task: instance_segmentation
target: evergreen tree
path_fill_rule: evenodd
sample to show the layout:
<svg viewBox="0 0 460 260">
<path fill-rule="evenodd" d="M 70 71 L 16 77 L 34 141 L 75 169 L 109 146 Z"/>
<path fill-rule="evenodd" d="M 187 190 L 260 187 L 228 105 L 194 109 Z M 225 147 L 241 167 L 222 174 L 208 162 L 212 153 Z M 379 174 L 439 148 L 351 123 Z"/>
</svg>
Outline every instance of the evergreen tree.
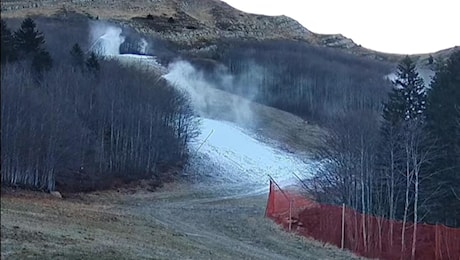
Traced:
<svg viewBox="0 0 460 260">
<path fill-rule="evenodd" d="M 398 126 L 403 120 L 404 122 L 407 106 L 405 102 L 404 93 L 402 89 L 394 87 L 389 94 L 388 101 L 384 103 L 383 114 L 383 118 L 386 122 L 385 126 L 389 126 L 394 127 Z"/>
<path fill-rule="evenodd" d="M 419 158 L 416 156 L 411 156 L 406 152 L 410 145 L 415 145 L 415 143 L 410 142 L 419 131 L 423 122 L 423 113 L 425 109 L 426 96 L 423 81 L 416 70 L 416 65 L 407 55 L 397 67 L 396 78 L 393 82 L 393 88 L 389 94 L 388 100 L 383 104 L 383 121 L 381 127 L 381 141 L 379 151 L 379 161 L 377 162 L 382 174 L 376 184 L 375 190 L 380 190 L 379 196 L 386 199 L 388 211 L 387 216 L 392 219 L 400 219 L 408 213 L 407 210 L 408 200 L 403 198 L 401 194 L 405 194 L 406 191 L 411 192 L 412 187 L 409 187 L 411 175 L 415 168 L 412 164 L 414 158 Z"/>
<path fill-rule="evenodd" d="M 25 18 L 22 23 L 21 26 L 14 34 L 15 47 L 21 57 L 27 60 L 31 60 L 31 66 L 34 72 L 38 73 L 41 77 L 41 73 L 45 71 L 49 71 L 51 69 L 53 62 L 50 54 L 45 48 L 45 39 L 43 33 L 36 29 L 36 23 L 30 18 Z"/>
<path fill-rule="evenodd" d="M 98 59 L 95 53 L 93 52 L 91 52 L 90 57 L 87 59 L 86 64 L 87 69 L 91 72 L 97 73 L 100 69 L 100 65 L 98 61 Z"/>
<path fill-rule="evenodd" d="M 1 28 L 1 46 L 0 44 L 1 52 L 1 63 L 3 64 L 10 61 L 14 61 L 16 58 L 16 51 L 14 47 L 14 39 L 12 33 L 4 20 L 0 20 Z"/>
<path fill-rule="evenodd" d="M 403 120 L 417 120 L 422 118 L 425 109 L 426 103 L 426 94 L 423 79 L 419 75 L 416 69 L 416 66 L 409 56 L 407 56 L 398 64 L 397 79 L 393 81 L 394 87 L 397 89 L 393 91 L 400 92 L 394 97 L 398 99 L 397 110 L 402 109 L 404 114 Z"/>
<path fill-rule="evenodd" d="M 36 25 L 34 21 L 30 18 L 26 18 L 22 23 L 20 28 L 14 33 L 15 45 L 16 49 L 23 55 L 26 56 L 26 55 L 39 53 L 40 51 L 44 49 L 45 40 L 42 32 L 40 32 L 36 29 Z"/>
<path fill-rule="evenodd" d="M 384 128 L 393 127 L 400 127 L 402 122 L 417 119 L 421 117 L 425 109 L 426 97 L 423 80 L 419 75 L 416 69 L 415 63 L 411 60 L 409 56 L 406 56 L 397 67 L 397 78 L 392 82 L 394 86 L 389 95 L 388 101 L 384 103 L 383 110 Z"/>
<path fill-rule="evenodd" d="M 74 67 L 78 68 L 83 69 L 83 68 L 85 64 L 85 60 L 83 51 L 78 43 L 77 43 L 75 44 L 74 44 L 70 52 L 71 58 L 71 62 Z"/>
<path fill-rule="evenodd" d="M 433 162 L 430 170 L 439 172 L 432 181 L 435 185 L 440 185 L 440 194 L 429 204 L 433 207 L 431 211 L 433 218 L 440 219 L 444 223 L 448 225 L 460 226 L 460 124 L 459 120 L 460 110 L 460 51 L 453 53 L 445 66 L 440 66 L 437 71 L 431 85 L 431 88 L 428 94 L 426 114 L 426 122 L 427 130 L 433 139 L 437 140 L 439 154 Z"/>
</svg>

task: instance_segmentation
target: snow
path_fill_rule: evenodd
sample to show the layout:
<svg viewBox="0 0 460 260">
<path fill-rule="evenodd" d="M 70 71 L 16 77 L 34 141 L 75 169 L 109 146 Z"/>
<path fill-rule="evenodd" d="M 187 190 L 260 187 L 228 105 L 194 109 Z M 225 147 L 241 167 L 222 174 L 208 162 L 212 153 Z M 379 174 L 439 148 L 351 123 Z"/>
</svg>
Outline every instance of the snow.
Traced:
<svg viewBox="0 0 460 260">
<path fill-rule="evenodd" d="M 269 176 L 275 179 L 280 186 L 300 185 L 300 183 L 293 173 L 302 178 L 307 177 L 319 166 L 318 162 L 310 161 L 304 162 L 294 154 L 288 152 L 272 146 L 268 143 L 257 141 L 265 138 L 255 138 L 254 134 L 229 122 L 202 118 L 200 127 L 201 133 L 190 145 L 191 156 L 188 164 L 184 170 L 184 174 L 198 180 L 197 187 L 210 187 L 223 193 L 231 190 L 232 195 L 241 196 L 268 192 Z M 106 58 L 115 59 L 126 65 L 133 65 L 142 70 L 154 70 L 165 74 L 164 78 L 180 89 L 189 92 L 196 110 L 200 110 L 200 105 L 207 104 L 206 98 L 219 100 L 218 96 L 210 95 L 206 96 L 206 89 L 210 86 L 198 72 L 187 63 L 179 63 L 178 73 L 173 73 L 158 63 L 154 56 L 130 54 L 119 54 L 119 47 L 124 40 L 121 29 L 110 26 L 93 26 L 92 31 L 94 43 L 90 48 Z M 240 110 L 250 113 L 248 109 L 241 110 L 241 106 L 235 106 L 234 110 Z M 141 48 L 146 49 L 146 42 L 144 39 L 140 44 Z"/>
<path fill-rule="evenodd" d="M 141 70 L 148 71 L 154 70 L 162 73 L 166 72 L 166 68 L 160 64 L 157 60 L 155 56 L 144 55 L 134 54 L 117 54 L 119 55 L 104 56 L 107 58 L 112 59 L 116 59 L 125 65 L 134 66 L 139 69 Z"/>
<path fill-rule="evenodd" d="M 267 142 L 261 142 L 264 138 L 255 138 L 254 134 L 249 131 L 239 127 L 235 124 L 225 121 L 221 121 L 201 117 L 200 134 L 191 144 L 189 148 L 192 153 L 189 164 L 183 173 L 197 180 L 198 188 L 212 187 L 214 190 L 217 186 L 223 194 L 226 191 L 234 195 L 237 194 L 241 195 L 256 194 L 268 192 L 269 182 L 269 176 L 275 179 L 279 185 L 283 187 L 295 185 L 300 186 L 299 182 L 293 173 L 302 178 L 308 177 L 319 164 L 313 161 L 304 162 L 294 154 L 275 148 Z M 206 95 L 207 83 L 197 75 L 198 80 L 191 80 L 188 74 L 182 71 L 178 74 L 164 74 L 164 78 L 183 91 L 187 91 L 191 96 L 194 107 L 199 111 L 204 106 L 206 98 L 219 98 L 214 95 Z M 166 69 L 157 63 L 154 57 L 130 54 L 111 56 L 129 65 L 140 65 L 140 68 L 148 69 L 157 68 L 164 73 Z M 199 90 L 192 86 L 202 86 Z"/>
<path fill-rule="evenodd" d="M 250 133 L 229 122 L 201 118 L 201 133 L 195 142 L 191 144 L 192 156 L 189 170 L 191 175 L 195 174 L 207 177 L 203 181 L 213 185 L 221 185 L 224 187 L 239 187 L 242 192 L 246 192 L 259 193 L 268 191 L 269 175 L 276 180 L 280 186 L 300 185 L 293 173 L 301 177 L 306 177 L 310 175 L 314 169 L 317 163 L 311 161 L 306 163 L 291 153 L 275 148 L 252 137 Z"/>
<path fill-rule="evenodd" d="M 424 82 L 426 87 L 430 87 L 429 86 L 431 83 L 432 79 L 435 74 L 435 73 L 433 70 L 424 68 L 418 68 L 417 71 L 418 72 L 420 77 L 422 78 Z M 384 80 L 385 79 L 392 81 L 396 80 L 397 79 L 397 75 L 396 72 L 394 72 L 384 76 Z"/>
</svg>

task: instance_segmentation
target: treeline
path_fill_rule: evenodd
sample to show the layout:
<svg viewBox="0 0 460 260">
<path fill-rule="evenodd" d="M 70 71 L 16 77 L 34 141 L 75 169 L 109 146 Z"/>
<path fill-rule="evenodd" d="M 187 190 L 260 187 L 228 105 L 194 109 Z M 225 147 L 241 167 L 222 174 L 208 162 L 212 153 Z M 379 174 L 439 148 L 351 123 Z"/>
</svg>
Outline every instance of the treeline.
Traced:
<svg viewBox="0 0 460 260">
<path fill-rule="evenodd" d="M 460 228 L 460 61 L 460 52 L 455 52 L 445 64 L 439 64 L 434 78 L 428 88 L 418 74 L 414 62 L 407 56 L 398 66 L 397 76 L 379 117 L 374 117 L 356 113 L 345 116 L 329 125 L 328 136 L 324 138 L 324 145 L 317 155 L 323 162 L 322 169 L 306 183 L 311 191 L 321 202 L 346 205 L 365 213 L 402 221 L 404 226 L 402 237 L 408 232 L 416 233 L 417 226 L 406 222 L 421 223 L 442 224 Z"/>
<path fill-rule="evenodd" d="M 356 111 L 380 111 L 381 103 L 390 87 L 389 82 L 383 77 L 391 72 L 391 65 L 358 57 L 335 50 L 311 46 L 304 43 L 289 41 L 268 41 L 260 42 L 222 42 L 213 58 L 223 63 L 234 78 L 235 83 L 229 87 L 224 84 L 217 85 L 227 90 L 250 98 L 258 102 L 279 108 L 319 123 L 325 123 L 334 118 Z"/>
<path fill-rule="evenodd" d="M 165 168 L 183 165 L 187 159 L 187 144 L 197 131 L 197 123 L 187 97 L 170 86 L 157 75 L 142 73 L 130 68 L 122 67 L 115 61 L 102 60 L 93 54 L 83 51 L 79 44 L 51 46 L 47 48 L 44 35 L 38 30 L 34 21 L 28 18 L 23 21 L 17 31 L 11 32 L 6 23 L 2 19 L 1 50 L 2 57 L 1 80 L 1 136 L 2 140 L 1 169 L 2 184 L 44 190 L 85 191 L 106 188 L 115 182 L 149 178 L 158 179 Z M 51 37 L 59 37 L 60 30 L 56 30 Z M 55 22 L 65 29 L 66 24 Z"/>
</svg>

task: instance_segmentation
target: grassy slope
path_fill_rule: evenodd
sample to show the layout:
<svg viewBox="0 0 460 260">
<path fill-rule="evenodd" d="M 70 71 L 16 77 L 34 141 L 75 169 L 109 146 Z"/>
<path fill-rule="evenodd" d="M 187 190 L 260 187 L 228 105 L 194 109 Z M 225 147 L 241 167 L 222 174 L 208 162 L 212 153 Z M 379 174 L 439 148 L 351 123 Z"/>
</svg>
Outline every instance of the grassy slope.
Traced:
<svg viewBox="0 0 460 260">
<path fill-rule="evenodd" d="M 176 183 L 174 187 L 166 187 L 155 193 L 124 190 L 120 192 L 112 191 L 73 196 L 62 200 L 31 192 L 3 192 L 1 200 L 1 259 L 171 259 L 349 259 L 353 258 L 350 254 L 318 243 L 285 233 L 272 223 L 263 217 L 265 196 L 251 197 L 236 199 L 220 199 L 209 193 L 189 189 L 185 186 L 178 187 Z"/>
</svg>

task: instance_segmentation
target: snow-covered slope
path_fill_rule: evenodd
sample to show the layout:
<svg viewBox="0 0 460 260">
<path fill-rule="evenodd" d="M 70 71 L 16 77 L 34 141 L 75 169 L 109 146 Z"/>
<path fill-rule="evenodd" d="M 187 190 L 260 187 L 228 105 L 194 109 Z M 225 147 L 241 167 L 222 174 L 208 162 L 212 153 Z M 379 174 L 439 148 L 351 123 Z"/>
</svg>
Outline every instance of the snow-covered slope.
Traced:
<svg viewBox="0 0 460 260">
<path fill-rule="evenodd" d="M 166 68 L 159 64 L 154 56 L 143 55 L 131 54 L 119 54 L 121 55 L 117 55 L 111 56 L 111 57 L 118 60 L 123 64 L 129 65 L 130 66 L 134 66 L 139 69 L 141 70 L 145 70 L 149 71 L 154 70 L 160 73 L 166 73 Z"/>
<path fill-rule="evenodd" d="M 191 144 L 192 154 L 190 165 L 185 172 L 195 177 L 207 184 L 217 185 L 222 186 L 223 189 L 228 188 L 237 189 L 243 192 L 262 192 L 267 191 L 269 180 L 268 174 L 275 179 L 281 186 L 298 185 L 299 183 L 297 179 L 293 173 L 299 176 L 306 176 L 312 172 L 317 164 L 312 161 L 305 162 L 299 158 L 294 154 L 273 147 L 254 138 L 252 133 L 240 128 L 232 123 L 228 122 L 202 118 L 200 127 L 201 133 L 199 137 Z"/>
</svg>

